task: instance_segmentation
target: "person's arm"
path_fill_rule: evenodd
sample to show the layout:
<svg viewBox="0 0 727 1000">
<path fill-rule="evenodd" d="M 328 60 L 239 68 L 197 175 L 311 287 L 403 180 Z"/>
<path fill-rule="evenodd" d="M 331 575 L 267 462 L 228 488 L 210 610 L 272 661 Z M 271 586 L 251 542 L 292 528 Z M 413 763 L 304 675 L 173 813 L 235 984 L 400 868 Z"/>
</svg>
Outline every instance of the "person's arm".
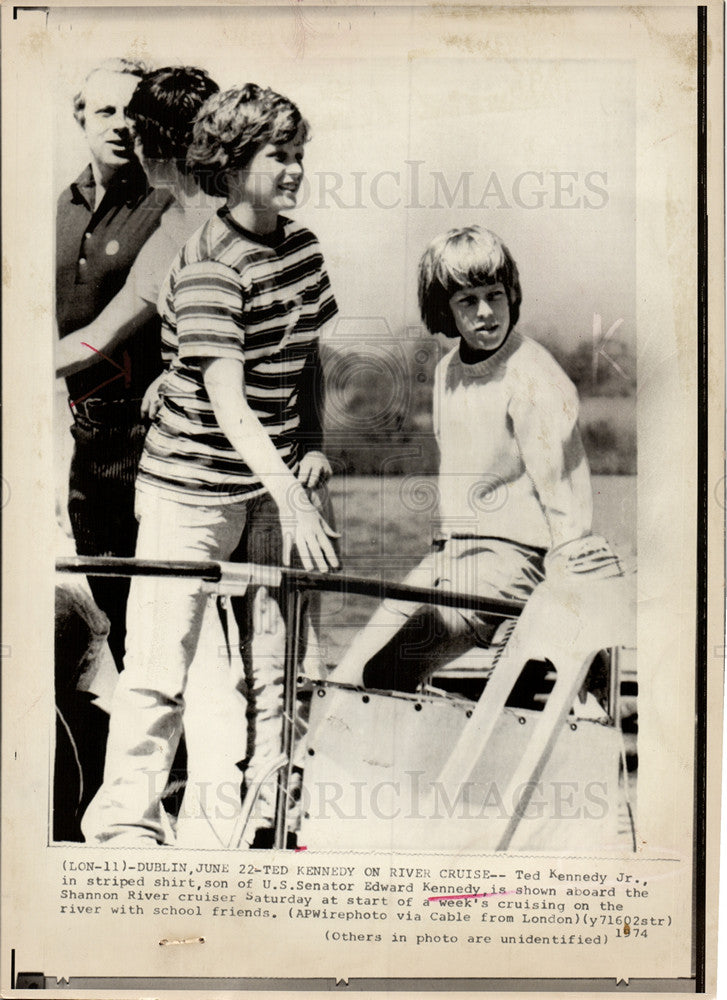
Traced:
<svg viewBox="0 0 727 1000">
<path fill-rule="evenodd" d="M 314 489 L 326 482 L 332 476 L 332 470 L 329 462 L 323 451 L 323 420 L 325 393 L 324 375 L 317 343 L 316 342 L 307 361 L 302 375 L 298 403 L 300 424 L 298 434 L 302 449 L 302 455 L 298 475 L 299 481 L 307 488 Z"/>
<path fill-rule="evenodd" d="M 433 380 L 432 405 L 432 419 L 433 431 L 437 445 L 441 454 L 441 422 L 440 418 L 441 402 L 440 403 L 443 383 L 443 375 L 445 368 L 445 359 L 441 359 L 435 368 Z"/>
<path fill-rule="evenodd" d="M 82 328 L 60 339 L 56 346 L 56 376 L 67 377 L 98 362 L 100 355 L 109 355 L 156 313 L 155 304 L 145 301 L 136 291 L 135 282 L 127 280 L 125 284 L 94 321 Z"/>
<path fill-rule="evenodd" d="M 56 433 L 56 449 L 54 466 L 55 478 L 55 496 L 56 518 L 65 538 L 72 540 L 73 534 L 68 510 L 70 466 L 73 449 L 73 440 L 70 429 L 74 419 L 68 404 L 68 398 L 65 384 L 57 381 L 54 394 L 54 426 Z"/>
<path fill-rule="evenodd" d="M 511 402 L 509 410 L 514 432 L 527 473 L 533 483 L 550 530 L 552 548 L 585 536 L 591 532 L 592 512 L 592 496 L 589 469 L 577 423 L 578 401 L 576 390 L 562 374 L 558 382 L 540 383 L 535 391 L 523 391 Z"/>
<path fill-rule="evenodd" d="M 175 250 L 162 231 L 157 229 L 140 249 L 121 289 L 91 323 L 59 340 L 56 353 L 56 376 L 66 377 L 97 363 L 100 355 L 109 355 L 155 315 L 160 285 L 170 266 Z"/>
<path fill-rule="evenodd" d="M 260 479 L 278 507 L 283 536 L 283 562 L 289 564 L 292 545 L 295 544 L 305 570 L 316 569 L 324 573 L 329 567 L 337 568 L 339 564 L 330 538 L 335 534 L 308 499 L 302 485 L 284 463 L 267 432 L 245 399 L 243 362 L 237 359 L 222 357 L 201 360 L 204 384 L 220 428 L 254 474 Z"/>
</svg>

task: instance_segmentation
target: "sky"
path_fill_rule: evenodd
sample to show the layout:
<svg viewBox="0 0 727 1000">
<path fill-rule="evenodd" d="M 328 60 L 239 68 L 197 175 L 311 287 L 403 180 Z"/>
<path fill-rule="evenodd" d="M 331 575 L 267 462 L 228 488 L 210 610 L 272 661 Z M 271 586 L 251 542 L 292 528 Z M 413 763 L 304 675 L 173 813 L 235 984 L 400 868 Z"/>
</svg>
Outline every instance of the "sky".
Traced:
<svg viewBox="0 0 727 1000">
<path fill-rule="evenodd" d="M 270 86 L 294 99 L 313 128 L 306 152 L 306 182 L 295 215 L 319 236 L 340 310 L 339 335 L 352 338 L 389 336 L 420 327 L 416 301 L 416 270 L 421 253 L 432 238 L 446 229 L 478 222 L 500 234 L 519 264 L 523 292 L 522 327 L 544 331 L 567 346 L 592 338 L 596 314 L 605 330 L 621 318 L 620 337 L 635 341 L 635 64 L 631 61 L 572 57 L 565 60 L 532 57 L 538 46 L 517 46 L 517 25 L 496 12 L 481 11 L 477 20 L 452 14 L 433 26 L 431 12 L 420 8 L 309 8 L 290 6 L 229 10 L 215 8 L 52 10 L 49 23 L 57 59 L 54 176 L 56 195 L 87 163 L 82 133 L 72 118 L 72 98 L 90 67 L 109 55 L 141 58 L 154 67 L 181 63 L 205 68 L 224 89 L 250 80 Z M 542 22 L 558 32 L 558 17 Z M 608 17 L 593 29 L 607 30 Z"/>
</svg>

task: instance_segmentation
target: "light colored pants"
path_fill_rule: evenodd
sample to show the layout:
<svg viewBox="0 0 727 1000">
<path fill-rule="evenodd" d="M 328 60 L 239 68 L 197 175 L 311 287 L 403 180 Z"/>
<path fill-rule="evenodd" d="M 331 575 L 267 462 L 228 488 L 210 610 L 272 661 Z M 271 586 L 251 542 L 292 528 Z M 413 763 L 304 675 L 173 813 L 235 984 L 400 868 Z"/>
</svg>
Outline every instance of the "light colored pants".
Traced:
<svg viewBox="0 0 727 1000">
<path fill-rule="evenodd" d="M 331 681 L 375 688 L 413 691 L 428 675 L 475 647 L 490 645 L 498 623 L 478 612 L 438 606 L 388 600 L 380 606 L 367 624 L 357 635 L 336 669 L 329 677 Z M 507 600 L 524 600 L 543 579 L 543 552 L 508 540 L 491 538 L 451 538 L 435 541 L 432 552 L 402 581 L 408 585 Z"/>
<path fill-rule="evenodd" d="M 164 842 L 164 831 L 161 815 L 161 799 L 181 734 L 187 674 L 197 648 L 204 611 L 209 597 L 201 588 L 201 580 L 137 576 L 132 579 L 127 612 L 127 654 L 113 700 L 103 786 L 85 814 L 81 825 L 87 842 L 121 844 Z M 138 538 L 136 556 L 141 559 L 190 560 L 228 560 L 240 540 L 246 521 L 247 502 L 216 506 L 197 506 L 137 493 Z"/>
<path fill-rule="evenodd" d="M 247 724 L 248 732 L 246 782 L 248 786 L 257 774 L 265 771 L 280 753 L 282 733 L 286 632 L 280 608 L 280 596 L 276 589 L 252 586 L 242 598 L 232 597 L 231 603 L 241 639 L 241 650 L 245 673 L 243 692 L 247 702 Z M 280 565 L 282 561 L 282 535 L 276 506 L 267 493 L 250 501 L 247 521 L 241 544 L 233 558 L 263 565 Z M 323 679 L 325 675 L 316 627 L 320 614 L 320 594 L 313 592 L 307 595 L 302 618 L 302 646 L 298 651 L 301 672 L 312 679 Z M 261 786 L 250 829 L 273 826 L 278 780 L 273 773 Z M 309 498 L 329 524 L 334 527 L 333 513 L 326 487 L 307 491 Z M 304 748 L 303 737 L 308 728 L 300 710 L 296 712 L 295 727 L 297 754 L 293 763 L 302 769 Z M 300 819 L 296 801 L 292 797 L 289 801 L 289 829 L 295 829 Z M 300 777 L 293 774 L 289 787 L 294 788 Z"/>
</svg>

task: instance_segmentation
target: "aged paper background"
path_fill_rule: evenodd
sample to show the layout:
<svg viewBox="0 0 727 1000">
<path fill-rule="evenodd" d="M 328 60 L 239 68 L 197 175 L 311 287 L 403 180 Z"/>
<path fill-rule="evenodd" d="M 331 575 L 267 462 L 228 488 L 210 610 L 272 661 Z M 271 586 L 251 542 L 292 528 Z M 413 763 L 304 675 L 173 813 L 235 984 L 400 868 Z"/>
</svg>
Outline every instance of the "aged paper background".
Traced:
<svg viewBox="0 0 727 1000">
<path fill-rule="evenodd" d="M 195 7 L 3 9 L 4 167 L 3 206 L 4 367 L 4 497 L 3 722 L 2 985 L 8 995 L 12 948 L 16 968 L 56 977 L 108 977 L 89 996 L 119 988 L 153 996 L 189 977 L 274 978 L 297 980 L 351 978 L 503 980 L 509 977 L 670 981 L 669 989 L 689 990 L 693 970 L 694 730 L 698 500 L 696 453 L 700 375 L 697 363 L 697 11 L 695 6 L 585 7 L 310 6 L 294 3 L 285 6 Z M 552 203 L 530 210 L 513 205 L 474 213 L 516 246 L 526 292 L 545 316 L 568 305 L 587 325 L 596 311 L 614 320 L 624 314 L 636 333 L 638 452 L 637 507 L 639 734 L 637 857 L 557 859 L 562 870 L 628 872 L 651 883 L 650 908 L 671 916 L 671 927 L 640 941 L 613 940 L 607 948 L 479 945 L 407 945 L 391 943 L 391 919 L 381 942 L 331 942 L 318 921 L 281 921 L 60 915 L 58 893 L 64 860 L 121 859 L 121 853 L 47 845 L 52 722 L 52 642 L 54 557 L 52 311 L 54 201 L 59 191 L 84 166 L 83 147 L 71 121 L 70 98 L 88 68 L 111 54 L 206 67 L 223 87 L 252 78 L 293 96 L 314 126 L 307 164 L 308 174 L 401 171 L 432 140 L 431 165 L 456 183 L 457 147 L 448 139 L 452 119 L 462 131 L 463 171 L 498 171 L 506 187 L 520 171 L 606 171 L 615 213 L 556 210 Z M 344 317 L 387 317 L 393 328 L 414 323 L 412 290 L 416 261 L 426 240 L 449 224 L 447 212 L 434 208 L 407 219 L 406 207 L 341 213 L 312 200 L 298 214 L 319 235 Z M 722 431 L 721 278 L 716 270 L 710 296 L 710 395 L 717 414 L 711 425 L 708 494 L 714 584 L 707 639 L 710 708 L 719 723 L 721 692 Z M 721 163 L 721 7 L 709 9 L 710 143 L 715 168 Z M 321 855 L 310 847 L 307 855 L 266 855 L 268 864 L 399 865 L 433 868 L 425 856 Z M 516 868 L 548 866 L 548 859 L 488 858 L 472 853 L 465 864 L 478 869 L 495 863 L 514 882 Z M 710 188 L 710 263 L 720 260 L 721 194 L 719 182 Z M 224 860 L 234 873 L 247 856 L 188 853 L 190 861 Z M 160 939 L 201 937 L 205 945 L 159 948 Z M 716 865 L 716 810 L 710 813 L 710 865 Z M 718 760 L 720 725 L 709 731 L 710 758 Z M 515 134 L 522 159 L 507 161 Z M 441 855 L 433 869 L 465 861 Z M 706 887 L 712 913 L 716 879 L 709 878 Z M 381 200 L 398 194 L 383 178 Z M 223 991 L 224 980 L 195 987 Z M 715 925 L 708 923 L 708 942 L 714 947 Z"/>
</svg>

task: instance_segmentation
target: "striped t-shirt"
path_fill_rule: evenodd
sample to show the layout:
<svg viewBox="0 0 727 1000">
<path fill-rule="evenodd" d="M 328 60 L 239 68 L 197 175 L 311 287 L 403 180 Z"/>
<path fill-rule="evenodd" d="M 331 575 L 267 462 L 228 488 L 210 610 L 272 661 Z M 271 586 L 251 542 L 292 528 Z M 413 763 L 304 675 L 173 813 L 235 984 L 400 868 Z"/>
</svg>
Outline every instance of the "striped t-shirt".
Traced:
<svg viewBox="0 0 727 1000">
<path fill-rule="evenodd" d="M 281 216 L 276 232 L 262 237 L 249 233 L 233 221 L 226 209 L 221 209 L 184 245 L 161 288 L 158 306 L 162 319 L 163 353 L 169 369 L 163 383 L 161 408 L 147 436 L 136 485 L 142 492 L 159 492 L 185 503 L 221 504 L 239 501 L 264 491 L 264 487 L 220 429 L 204 385 L 200 361 L 212 358 L 231 358 L 243 361 L 245 397 L 288 467 L 296 473 L 299 460 L 296 433 L 299 426 L 298 393 L 305 363 L 318 348 L 318 331 L 338 312 L 317 240 L 307 228 Z"/>
</svg>

